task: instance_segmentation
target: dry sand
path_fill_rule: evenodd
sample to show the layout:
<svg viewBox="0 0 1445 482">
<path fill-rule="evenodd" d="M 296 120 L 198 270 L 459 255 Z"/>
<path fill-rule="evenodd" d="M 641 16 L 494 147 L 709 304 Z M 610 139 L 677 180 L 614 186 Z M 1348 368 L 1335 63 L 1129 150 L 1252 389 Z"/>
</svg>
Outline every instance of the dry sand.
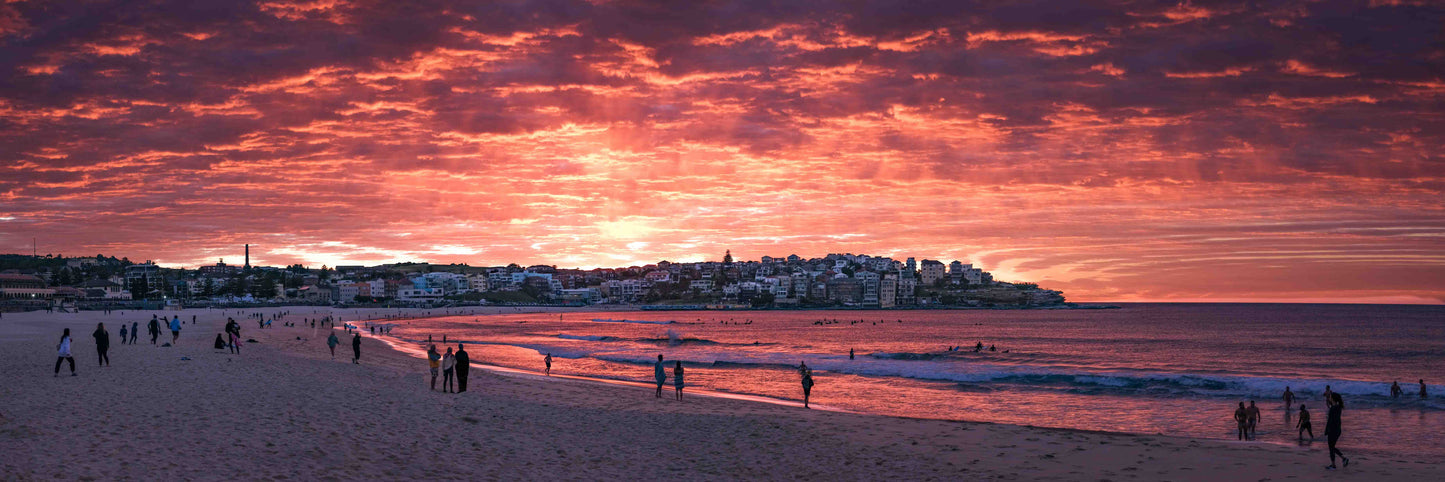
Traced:
<svg viewBox="0 0 1445 482">
<path fill-rule="evenodd" d="M 424 363 L 365 336 L 361 366 L 350 364 L 350 340 L 344 337 L 334 362 L 325 347 L 326 331 L 300 327 L 259 330 L 242 318 L 243 335 L 261 343 L 247 343 L 239 357 L 210 348 L 225 319 L 220 310 L 166 312 L 201 321 L 184 327 L 178 347 L 155 347 L 143 333 L 137 345 L 111 346 L 112 367 L 97 368 L 91 333 L 100 320 L 117 339 L 121 321 L 146 323 L 153 312 L 59 314 L 5 313 L 0 327 L 0 479 L 268 479 L 281 480 L 426 479 L 665 480 L 719 479 L 930 480 L 993 479 L 1044 480 L 1272 480 L 1321 478 L 1347 480 L 1445 480 L 1441 467 L 1359 452 L 1350 468 L 1327 472 L 1323 442 L 1309 448 L 901 418 L 820 411 L 752 401 L 692 396 L 681 402 L 653 397 L 652 389 L 473 369 L 469 392 L 458 395 L 427 391 Z M 79 377 L 52 377 L 55 346 L 63 327 L 73 331 Z M 310 307 L 292 309 L 295 318 L 313 315 Z"/>
</svg>

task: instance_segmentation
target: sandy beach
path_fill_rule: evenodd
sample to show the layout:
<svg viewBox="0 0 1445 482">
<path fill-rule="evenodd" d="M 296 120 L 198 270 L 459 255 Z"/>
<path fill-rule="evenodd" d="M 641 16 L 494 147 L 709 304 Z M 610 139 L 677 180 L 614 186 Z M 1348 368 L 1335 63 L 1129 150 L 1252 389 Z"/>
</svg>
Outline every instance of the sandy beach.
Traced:
<svg viewBox="0 0 1445 482">
<path fill-rule="evenodd" d="M 168 311 L 188 321 L 176 347 L 154 347 L 143 333 L 134 346 L 118 344 L 120 323 L 146 322 L 154 312 L 5 313 L 0 322 L 0 477 L 7 480 L 70 479 L 298 479 L 313 480 L 396 479 L 700 480 L 705 479 L 919 480 L 1000 479 L 1032 480 L 1267 480 L 1324 478 L 1334 480 L 1443 480 L 1445 469 L 1367 452 L 1353 455 L 1351 467 L 1329 472 L 1323 441 L 1307 448 L 1263 444 L 1088 432 L 981 423 L 922 420 L 805 409 L 784 404 L 690 395 L 684 401 L 654 398 L 650 388 L 473 368 L 468 392 L 456 395 L 427 391 L 426 363 L 365 335 L 360 366 L 351 363 L 348 337 L 332 359 L 325 346 L 326 330 L 278 325 L 262 331 L 236 311 L 278 312 L 285 309 L 232 310 L 249 342 L 238 356 L 211 347 L 227 316 L 222 310 Z M 71 328 L 78 376 L 51 376 L 61 329 Z M 102 321 L 112 336 L 111 367 L 97 368 L 92 331 Z M 380 311 L 335 310 L 345 321 L 381 315 Z M 287 321 L 333 310 L 297 306 Z M 512 308 L 489 308 L 476 313 L 511 312 Z M 1351 454 L 1347 436 L 1341 448 Z"/>
</svg>

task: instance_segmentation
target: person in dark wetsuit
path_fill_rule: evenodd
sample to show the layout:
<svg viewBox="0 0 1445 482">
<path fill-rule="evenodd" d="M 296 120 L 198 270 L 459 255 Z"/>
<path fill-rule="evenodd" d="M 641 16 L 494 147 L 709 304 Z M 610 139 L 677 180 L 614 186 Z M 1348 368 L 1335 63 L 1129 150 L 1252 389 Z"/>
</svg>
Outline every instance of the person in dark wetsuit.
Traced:
<svg viewBox="0 0 1445 482">
<path fill-rule="evenodd" d="M 1390 388 L 1390 397 L 1393 399 L 1399 399 L 1403 394 L 1403 389 L 1399 386 L 1398 380 L 1393 382 Z"/>
<path fill-rule="evenodd" d="M 1329 408 L 1325 433 L 1327 437 L 1329 452 L 1331 463 L 1326 469 L 1335 469 L 1335 456 L 1338 454 L 1343 461 L 1344 466 L 1348 468 L 1349 460 L 1337 447 L 1338 440 L 1342 434 L 1342 415 L 1343 403 L 1339 393 L 1332 393 L 1332 403 Z"/>
<path fill-rule="evenodd" d="M 1234 413 L 1234 419 L 1236 420 L 1238 428 L 1238 440 L 1245 440 L 1248 433 L 1248 415 L 1244 403 L 1240 401 L 1238 409 Z"/>
<path fill-rule="evenodd" d="M 1289 386 L 1287 386 L 1284 392 L 1282 397 L 1284 402 L 1286 406 L 1286 410 L 1289 410 L 1295 398 L 1294 394 L 1291 391 Z"/>
<path fill-rule="evenodd" d="M 1423 400 L 1428 398 L 1427 391 L 1427 387 L 1422 378 L 1419 381 L 1419 398 Z"/>
<path fill-rule="evenodd" d="M 1310 412 L 1305 408 L 1307 407 L 1301 404 L 1299 415 L 1299 419 L 1296 426 L 1298 430 L 1298 436 L 1300 441 L 1304 441 L 1303 436 L 1307 431 L 1310 436 L 1310 440 L 1314 441 L 1314 436 L 1312 431 L 1311 418 Z"/>
</svg>

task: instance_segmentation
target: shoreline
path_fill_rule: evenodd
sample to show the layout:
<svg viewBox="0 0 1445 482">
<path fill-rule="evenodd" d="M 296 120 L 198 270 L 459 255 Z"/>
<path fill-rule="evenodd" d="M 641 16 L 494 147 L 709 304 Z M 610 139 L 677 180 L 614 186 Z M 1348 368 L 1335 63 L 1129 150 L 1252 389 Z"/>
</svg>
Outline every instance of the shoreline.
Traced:
<svg viewBox="0 0 1445 482">
<path fill-rule="evenodd" d="M 0 324 L 0 398 L 0 449 L 15 455 L 0 462 L 0 471 L 22 480 L 57 477 L 230 479 L 235 477 L 374 478 L 581 478 L 616 480 L 632 478 L 943 478 L 979 477 L 1043 479 L 1121 478 L 1211 480 L 1227 477 L 1282 478 L 1325 475 L 1323 447 L 1303 448 L 1209 440 L 798 409 L 772 403 L 704 396 L 659 400 L 632 386 L 577 380 L 552 380 L 524 370 L 509 376 L 474 369 L 471 390 L 461 396 L 426 391 L 424 364 L 389 344 L 363 335 L 362 366 L 348 364 L 349 340 L 343 341 L 335 362 L 326 353 L 323 330 L 298 327 L 249 328 L 241 318 L 244 337 L 260 340 L 233 357 L 208 346 L 226 318 L 216 309 L 164 313 L 202 318 L 197 325 L 185 325 L 178 347 L 112 346 L 112 368 L 95 368 L 89 332 L 97 321 L 138 320 L 148 312 L 106 317 L 97 313 L 6 316 Z M 1445 476 L 1441 467 L 1361 452 L 1351 467 L 1329 474 L 1344 479 L 1437 479 Z M 54 339 L 65 325 L 73 330 L 80 377 L 50 378 Z M 439 468 L 425 462 L 450 452 L 460 459 Z M 164 446 L 166 457 L 134 457 Z M 290 318 L 310 317 L 310 307 L 299 307 Z"/>
</svg>

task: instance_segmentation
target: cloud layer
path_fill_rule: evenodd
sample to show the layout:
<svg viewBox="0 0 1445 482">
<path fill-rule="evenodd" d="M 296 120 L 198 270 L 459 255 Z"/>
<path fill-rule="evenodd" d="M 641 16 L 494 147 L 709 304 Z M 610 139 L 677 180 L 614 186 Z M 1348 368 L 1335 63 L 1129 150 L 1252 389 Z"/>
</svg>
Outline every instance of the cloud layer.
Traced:
<svg viewBox="0 0 1445 482">
<path fill-rule="evenodd" d="M 478 264 L 516 262 L 588 267 L 719 258 L 725 248 L 742 257 L 847 252 L 971 260 L 1007 279 L 1039 281 L 1082 299 L 1255 299 L 1405 301 L 1445 299 L 1445 10 L 1424 2 L 1195 2 L 791 1 L 786 2 L 506 1 L 31 2 L 0 4 L 0 251 L 27 252 L 33 235 L 46 251 L 72 255 L 106 253 L 190 266 L 239 255 L 239 244 L 251 242 L 262 263 L 366 263 L 411 259 Z"/>
</svg>

